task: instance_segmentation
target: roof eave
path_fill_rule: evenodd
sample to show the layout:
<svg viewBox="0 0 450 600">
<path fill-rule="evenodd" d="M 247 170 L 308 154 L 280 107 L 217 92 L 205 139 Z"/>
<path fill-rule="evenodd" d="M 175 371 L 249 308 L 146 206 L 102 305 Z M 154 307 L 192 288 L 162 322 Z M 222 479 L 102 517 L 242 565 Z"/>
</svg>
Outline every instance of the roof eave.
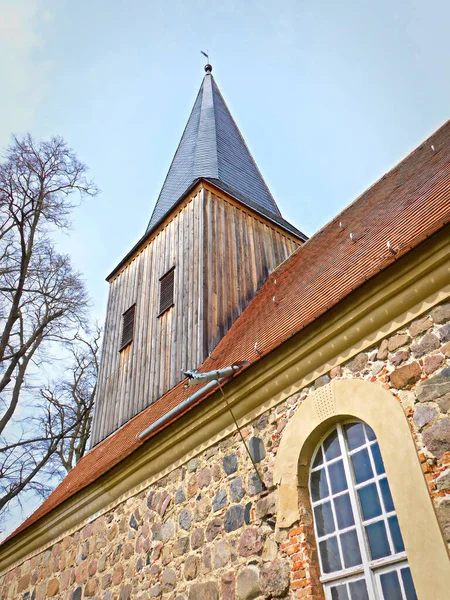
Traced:
<svg viewBox="0 0 450 600">
<path fill-rule="evenodd" d="M 122 269 L 130 259 L 161 225 L 166 220 L 170 217 L 177 208 L 196 187 L 202 182 L 209 184 L 232 198 L 244 206 L 268 220 L 278 227 L 280 227 L 303 242 L 307 241 L 309 238 L 299 230 L 282 218 L 275 215 L 272 217 L 256 207 L 248 198 L 247 200 L 251 205 L 246 202 L 239 194 L 235 193 L 226 186 L 220 186 L 217 182 L 213 181 L 209 178 L 199 177 L 193 181 L 172 208 L 170 213 L 163 216 L 145 233 L 125 256 L 109 274 L 106 278 L 108 282 Z M 281 221 L 284 221 L 291 227 L 287 228 Z"/>
</svg>

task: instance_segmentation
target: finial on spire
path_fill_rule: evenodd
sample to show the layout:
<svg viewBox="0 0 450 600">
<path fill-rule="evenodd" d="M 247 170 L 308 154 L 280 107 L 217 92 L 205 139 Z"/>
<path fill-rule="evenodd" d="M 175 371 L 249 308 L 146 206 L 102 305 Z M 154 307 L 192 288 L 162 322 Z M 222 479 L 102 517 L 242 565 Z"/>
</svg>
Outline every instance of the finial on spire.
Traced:
<svg viewBox="0 0 450 600">
<path fill-rule="evenodd" d="M 206 73 L 211 73 L 212 71 L 212 67 L 210 63 L 209 62 L 209 54 L 203 51 L 201 51 L 201 54 L 206 57 L 206 58 L 208 62 L 205 66 L 204 68 Z"/>
</svg>

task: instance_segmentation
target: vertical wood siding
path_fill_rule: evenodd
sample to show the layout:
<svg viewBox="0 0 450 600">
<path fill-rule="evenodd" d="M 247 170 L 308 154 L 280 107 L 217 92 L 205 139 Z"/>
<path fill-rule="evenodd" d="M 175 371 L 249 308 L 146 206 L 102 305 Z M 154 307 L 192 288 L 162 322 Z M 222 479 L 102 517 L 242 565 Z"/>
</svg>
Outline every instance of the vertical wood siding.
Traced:
<svg viewBox="0 0 450 600">
<path fill-rule="evenodd" d="M 195 368 L 199 366 L 249 302 L 271 271 L 294 251 L 298 244 L 263 219 L 254 217 L 244 210 L 205 189 L 201 189 L 133 259 L 111 282 L 91 444 L 95 445 L 182 380 L 182 370 Z M 174 305 L 158 318 L 159 302 L 159 279 L 174 265 Z M 122 315 L 136 302 L 133 342 L 119 353 L 122 326 Z"/>
<path fill-rule="evenodd" d="M 179 382 L 182 369 L 196 368 L 204 359 L 204 349 L 198 342 L 201 337 L 199 318 L 199 291 L 203 277 L 201 260 L 202 236 L 202 194 L 200 191 L 111 282 L 106 321 L 98 389 L 91 445 L 96 444 Z M 158 318 L 159 304 L 159 279 L 175 264 L 174 305 Z M 136 302 L 133 342 L 119 353 L 123 313 Z"/>
<path fill-rule="evenodd" d="M 204 300 L 205 322 L 206 355 L 213 349 L 242 311 L 271 272 L 293 252 L 301 244 L 283 234 L 262 217 L 257 218 L 205 189 L 205 221 L 207 225 L 205 233 L 205 296 Z"/>
</svg>

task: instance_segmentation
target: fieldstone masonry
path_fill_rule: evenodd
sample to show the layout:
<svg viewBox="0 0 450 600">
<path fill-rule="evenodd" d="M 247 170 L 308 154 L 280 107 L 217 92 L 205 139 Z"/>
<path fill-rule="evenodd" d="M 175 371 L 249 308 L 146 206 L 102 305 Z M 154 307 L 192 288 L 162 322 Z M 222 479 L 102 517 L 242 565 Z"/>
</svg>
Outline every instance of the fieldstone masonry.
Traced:
<svg viewBox="0 0 450 600">
<path fill-rule="evenodd" d="M 140 493 L 84 526 L 49 549 L 28 559 L 1 577 L 1 599 L 40 600 L 47 598 L 74 600 L 89 598 L 96 600 L 219 600 L 241 600 L 287 598 L 323 600 L 312 521 L 308 507 L 301 507 L 302 520 L 287 530 L 277 527 L 275 510 L 276 492 L 272 479 L 273 465 L 283 430 L 299 405 L 307 401 L 311 391 L 335 378 L 363 378 L 390 390 L 402 405 L 408 418 L 426 480 L 446 539 L 450 541 L 450 334 L 450 302 L 440 306 L 365 352 L 359 354 L 346 364 L 335 367 L 311 386 L 300 391 L 243 429 L 243 433 L 263 481 L 263 486 L 237 433 L 231 435 Z"/>
</svg>

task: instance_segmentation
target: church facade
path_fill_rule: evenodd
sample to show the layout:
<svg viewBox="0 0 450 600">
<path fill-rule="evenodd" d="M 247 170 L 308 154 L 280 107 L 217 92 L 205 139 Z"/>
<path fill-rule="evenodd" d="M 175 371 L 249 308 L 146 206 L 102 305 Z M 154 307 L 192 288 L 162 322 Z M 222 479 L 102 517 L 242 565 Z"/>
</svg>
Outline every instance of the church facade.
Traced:
<svg viewBox="0 0 450 600">
<path fill-rule="evenodd" d="M 444 600 L 449 595 L 450 473 L 450 122 L 441 128 L 310 239 L 283 218 L 222 98 L 209 66 L 145 234 L 109 276 L 110 291 L 91 449 L 39 509 L 0 546 L 0 599 L 81 599 L 244 600 L 278 598 L 321 600 Z"/>
</svg>

